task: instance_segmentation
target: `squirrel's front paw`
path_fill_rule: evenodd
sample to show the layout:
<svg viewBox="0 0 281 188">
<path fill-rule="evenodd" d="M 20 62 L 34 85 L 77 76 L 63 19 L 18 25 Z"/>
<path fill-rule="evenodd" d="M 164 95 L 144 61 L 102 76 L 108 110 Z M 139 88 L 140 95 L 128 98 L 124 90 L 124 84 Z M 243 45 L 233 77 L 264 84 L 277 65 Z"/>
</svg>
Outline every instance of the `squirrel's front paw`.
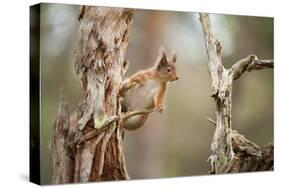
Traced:
<svg viewBox="0 0 281 188">
<path fill-rule="evenodd" d="M 156 108 L 159 113 L 163 113 L 162 112 L 164 108 L 162 105 L 158 105 Z"/>
</svg>

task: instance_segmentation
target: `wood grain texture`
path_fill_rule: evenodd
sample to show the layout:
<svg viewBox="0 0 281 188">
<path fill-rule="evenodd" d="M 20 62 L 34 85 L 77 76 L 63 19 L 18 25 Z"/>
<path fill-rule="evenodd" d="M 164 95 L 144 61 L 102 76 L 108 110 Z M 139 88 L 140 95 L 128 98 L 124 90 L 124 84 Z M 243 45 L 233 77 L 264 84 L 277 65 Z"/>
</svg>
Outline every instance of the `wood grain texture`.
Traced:
<svg viewBox="0 0 281 188">
<path fill-rule="evenodd" d="M 122 81 L 122 68 L 129 39 L 129 33 L 133 18 L 133 10 L 120 8 L 112 8 L 88 6 L 81 6 L 78 18 L 80 20 L 79 37 L 75 54 L 75 60 L 74 67 L 76 72 L 80 78 L 83 97 L 81 103 L 71 117 L 69 117 L 64 101 L 60 104 L 53 132 L 51 153 L 53 165 L 52 173 L 53 175 L 52 183 L 57 184 L 61 183 L 84 182 L 111 180 L 124 180 L 129 179 L 125 162 L 122 135 L 124 131 L 119 122 L 119 116 L 121 112 L 118 111 L 119 104 L 117 95 Z M 65 127 L 62 132 L 60 127 Z"/>
</svg>

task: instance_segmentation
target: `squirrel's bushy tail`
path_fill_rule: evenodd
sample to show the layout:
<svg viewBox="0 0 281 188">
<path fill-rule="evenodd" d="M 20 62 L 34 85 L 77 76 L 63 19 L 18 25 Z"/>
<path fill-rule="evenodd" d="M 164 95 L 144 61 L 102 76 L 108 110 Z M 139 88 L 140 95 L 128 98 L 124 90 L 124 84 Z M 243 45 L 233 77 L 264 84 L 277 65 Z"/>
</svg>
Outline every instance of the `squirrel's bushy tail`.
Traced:
<svg viewBox="0 0 281 188">
<path fill-rule="evenodd" d="M 145 114 L 143 115 L 139 115 L 132 117 L 124 122 L 124 127 L 127 131 L 128 130 L 132 131 L 137 129 L 141 127 L 145 124 L 145 122 L 148 118 L 149 114 Z"/>
</svg>

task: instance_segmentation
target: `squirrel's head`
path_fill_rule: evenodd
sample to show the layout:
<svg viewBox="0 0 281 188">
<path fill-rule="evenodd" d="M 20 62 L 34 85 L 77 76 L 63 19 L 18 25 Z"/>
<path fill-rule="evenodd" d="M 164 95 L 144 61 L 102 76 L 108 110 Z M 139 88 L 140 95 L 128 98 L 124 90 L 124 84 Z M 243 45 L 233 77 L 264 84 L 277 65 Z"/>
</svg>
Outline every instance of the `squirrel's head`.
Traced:
<svg viewBox="0 0 281 188">
<path fill-rule="evenodd" d="M 156 65 L 157 73 L 159 77 L 159 79 L 166 81 L 174 81 L 179 79 L 179 77 L 177 73 L 175 64 L 176 62 L 176 58 L 177 58 L 175 53 L 174 50 L 169 58 L 168 58 L 166 54 L 164 49 L 161 47 L 159 51 L 158 59 L 157 60 Z"/>
</svg>

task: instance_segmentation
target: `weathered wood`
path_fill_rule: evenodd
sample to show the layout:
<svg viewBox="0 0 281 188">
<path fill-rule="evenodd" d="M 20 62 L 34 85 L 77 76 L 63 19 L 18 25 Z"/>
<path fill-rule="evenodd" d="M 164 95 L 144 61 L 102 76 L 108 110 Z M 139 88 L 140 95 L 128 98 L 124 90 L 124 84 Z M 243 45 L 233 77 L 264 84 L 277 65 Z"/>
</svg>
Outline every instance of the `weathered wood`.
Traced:
<svg viewBox="0 0 281 188">
<path fill-rule="evenodd" d="M 231 98 L 233 81 L 237 79 L 246 71 L 257 70 L 267 68 L 273 68 L 273 60 L 259 60 L 256 55 L 251 55 L 237 62 L 229 69 L 225 69 L 221 61 L 221 55 L 222 47 L 220 43 L 213 35 L 211 29 L 211 23 L 208 14 L 200 13 L 200 19 L 204 36 L 206 50 L 208 58 L 208 66 L 212 81 L 212 97 L 214 98 L 216 105 L 216 121 L 211 120 L 208 118 L 209 121 L 216 124 L 216 128 L 211 145 L 211 153 L 210 160 L 212 169 L 211 172 L 216 174 L 220 173 L 243 172 L 248 171 L 269 170 L 273 168 L 273 144 L 269 144 L 266 150 L 266 152 L 258 146 L 241 135 L 236 131 L 232 130 L 231 111 L 232 103 Z"/>
<path fill-rule="evenodd" d="M 122 135 L 124 132 L 123 128 L 120 124 L 120 118 L 121 112 L 119 109 L 118 93 L 122 80 L 123 72 L 122 68 L 125 60 L 125 54 L 128 44 L 130 27 L 132 23 L 133 10 L 120 8 L 112 8 L 88 6 L 81 6 L 78 18 L 80 21 L 79 37 L 75 54 L 75 70 L 80 77 L 82 89 L 82 103 L 71 117 L 68 117 L 64 103 L 60 104 L 59 110 L 54 128 L 54 134 L 52 139 L 53 177 L 52 183 L 63 183 L 129 179 L 126 167 L 123 148 L 123 140 Z M 63 124 L 64 131 L 58 131 Z M 65 170 L 66 163 L 70 166 Z M 89 137 L 90 132 L 94 134 Z"/>
<path fill-rule="evenodd" d="M 255 55 L 249 55 L 249 56 L 240 60 L 233 64 L 231 68 L 232 74 L 233 79 L 235 80 L 237 79 L 246 71 L 250 72 L 254 70 L 257 70 L 269 68 L 274 68 L 274 61 L 272 60 L 259 60 L 257 56 Z"/>
<path fill-rule="evenodd" d="M 129 30 L 132 22 L 133 11 L 129 9 L 124 9 L 86 6 L 82 9 L 83 15 L 80 14 L 81 23 L 80 28 L 80 35 L 76 53 L 75 67 L 76 71 L 80 76 L 83 90 L 84 101 L 87 105 L 87 107 L 78 123 L 79 130 L 86 134 L 92 129 L 91 126 L 93 125 L 95 129 L 100 129 L 110 116 L 118 115 L 118 101 L 117 96 L 122 79 L 122 68 L 128 43 Z M 85 142 L 82 148 L 80 175 L 80 182 L 107 180 L 114 180 L 129 179 L 126 169 L 123 150 L 116 152 L 123 143 L 118 141 L 117 136 L 117 130 L 123 131 L 116 121 L 107 127 L 105 133 L 100 133 L 95 137 Z"/>
<path fill-rule="evenodd" d="M 216 173 L 220 173 L 223 166 L 230 160 L 234 157 L 232 149 L 231 136 L 230 138 L 231 122 L 231 100 L 232 80 L 229 76 L 228 71 L 223 66 L 221 62 L 221 52 L 222 48 L 219 42 L 213 35 L 211 31 L 211 25 L 208 14 L 200 14 L 200 20 L 202 24 L 203 31 L 205 39 L 205 44 L 208 57 L 208 61 L 209 69 L 212 80 L 212 86 L 213 90 L 212 96 L 216 101 L 216 123 L 217 123 L 211 147 L 212 154 L 210 158 L 211 159 L 212 171 L 215 171 Z"/>
<path fill-rule="evenodd" d="M 66 183 L 72 182 L 74 177 L 72 173 L 74 169 L 73 156 L 72 156 L 68 153 L 66 148 L 68 139 L 68 135 L 70 123 L 69 111 L 67 103 L 64 100 L 63 94 L 63 90 L 61 87 L 60 95 L 60 99 L 59 106 L 55 122 L 54 123 L 51 142 L 50 145 L 51 162 L 52 174 L 51 180 L 53 184 Z"/>
</svg>

